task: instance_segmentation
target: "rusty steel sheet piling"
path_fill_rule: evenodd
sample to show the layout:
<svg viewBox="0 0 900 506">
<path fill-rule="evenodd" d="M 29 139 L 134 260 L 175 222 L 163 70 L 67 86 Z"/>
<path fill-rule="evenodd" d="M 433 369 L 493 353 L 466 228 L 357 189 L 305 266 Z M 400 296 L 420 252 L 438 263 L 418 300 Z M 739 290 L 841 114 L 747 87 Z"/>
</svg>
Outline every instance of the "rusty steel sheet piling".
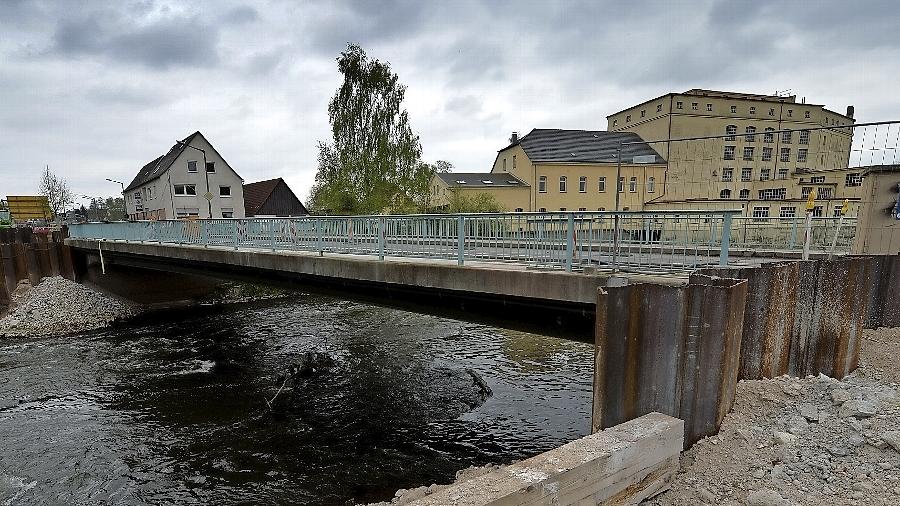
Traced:
<svg viewBox="0 0 900 506">
<path fill-rule="evenodd" d="M 594 390 L 593 431 L 601 430 L 655 411 L 685 420 L 685 445 L 689 446 L 702 437 L 716 433 L 721 422 L 733 403 L 737 381 L 747 281 L 696 275 L 686 286 L 667 286 L 643 283 L 600 289 L 598 293 Z"/>
<path fill-rule="evenodd" d="M 900 255 L 880 255 L 862 258 L 872 258 L 872 281 L 868 284 L 869 296 L 865 320 L 865 328 L 892 327 L 900 327 L 900 305 L 895 302 L 892 296 L 900 294 Z"/>
</svg>

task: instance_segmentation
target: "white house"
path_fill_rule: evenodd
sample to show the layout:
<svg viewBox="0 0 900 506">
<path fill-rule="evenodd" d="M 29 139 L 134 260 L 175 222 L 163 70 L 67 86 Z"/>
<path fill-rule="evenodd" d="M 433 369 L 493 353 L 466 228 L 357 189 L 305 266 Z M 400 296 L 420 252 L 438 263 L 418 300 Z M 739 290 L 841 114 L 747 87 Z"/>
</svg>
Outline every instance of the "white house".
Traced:
<svg viewBox="0 0 900 506">
<path fill-rule="evenodd" d="M 142 167 L 130 184 L 123 190 L 128 219 L 145 220 L 155 220 L 198 217 L 203 218 L 245 218 L 245 210 L 243 194 L 243 180 L 199 131 L 172 146 L 169 151 Z"/>
</svg>

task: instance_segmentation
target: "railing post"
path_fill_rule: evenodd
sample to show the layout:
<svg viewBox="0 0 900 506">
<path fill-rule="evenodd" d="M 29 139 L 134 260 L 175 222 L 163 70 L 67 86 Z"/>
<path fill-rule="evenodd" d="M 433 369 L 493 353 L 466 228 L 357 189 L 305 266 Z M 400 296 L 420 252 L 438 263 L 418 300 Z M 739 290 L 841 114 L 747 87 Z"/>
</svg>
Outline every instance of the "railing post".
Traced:
<svg viewBox="0 0 900 506">
<path fill-rule="evenodd" d="M 314 219 L 316 235 L 317 245 L 318 252 L 320 257 L 324 255 L 323 244 L 323 234 L 322 227 L 321 218 L 316 217 Z"/>
<path fill-rule="evenodd" d="M 572 272 L 573 268 L 574 246 L 574 212 L 569 212 L 567 216 L 566 248 L 566 272 Z"/>
<path fill-rule="evenodd" d="M 233 220 L 233 246 L 236 251 L 238 248 L 238 220 Z"/>
<path fill-rule="evenodd" d="M 723 222 L 720 251 L 719 260 L 719 265 L 724 267 L 728 265 L 729 257 L 730 239 L 733 215 L 728 213 L 723 216 Z"/>
<path fill-rule="evenodd" d="M 270 223 L 270 234 L 271 250 L 274 252 L 276 249 L 276 220 L 272 219 L 269 223 Z"/>
<path fill-rule="evenodd" d="M 802 256 L 802 260 L 809 260 L 811 238 L 812 238 L 812 210 L 807 211 L 806 218 L 805 235 L 803 251 Z"/>
<path fill-rule="evenodd" d="M 385 225 L 386 225 L 384 217 L 379 217 L 377 222 L 378 244 L 378 254 L 379 260 L 384 260 L 385 240 Z"/>
<path fill-rule="evenodd" d="M 463 214 L 457 217 L 458 222 L 457 239 L 457 243 L 458 265 L 464 265 L 465 234 L 465 223 Z"/>
</svg>

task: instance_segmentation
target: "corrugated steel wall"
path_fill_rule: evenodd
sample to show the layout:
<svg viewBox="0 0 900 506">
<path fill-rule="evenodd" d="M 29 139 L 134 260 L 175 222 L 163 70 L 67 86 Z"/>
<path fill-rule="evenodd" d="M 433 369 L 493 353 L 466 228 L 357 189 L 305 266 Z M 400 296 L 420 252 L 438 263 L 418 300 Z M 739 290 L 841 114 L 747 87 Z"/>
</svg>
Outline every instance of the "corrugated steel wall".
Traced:
<svg viewBox="0 0 900 506">
<path fill-rule="evenodd" d="M 696 276 L 687 286 L 666 286 L 651 284 L 637 284 L 601 289 L 598 296 L 596 344 L 597 351 L 594 384 L 594 430 L 601 430 L 654 411 L 684 419 L 687 445 L 706 435 L 714 434 L 734 400 L 747 281 Z"/>
<path fill-rule="evenodd" d="M 74 280 L 73 264 L 69 247 L 64 244 L 64 233 L 54 232 L 49 236 L 45 234 L 33 234 L 30 228 L 18 228 L 14 229 L 0 229 L 0 304 L 8 304 L 10 295 L 20 280 L 28 279 L 33 285 L 38 284 L 42 278 L 50 276 L 61 276 Z"/>
</svg>

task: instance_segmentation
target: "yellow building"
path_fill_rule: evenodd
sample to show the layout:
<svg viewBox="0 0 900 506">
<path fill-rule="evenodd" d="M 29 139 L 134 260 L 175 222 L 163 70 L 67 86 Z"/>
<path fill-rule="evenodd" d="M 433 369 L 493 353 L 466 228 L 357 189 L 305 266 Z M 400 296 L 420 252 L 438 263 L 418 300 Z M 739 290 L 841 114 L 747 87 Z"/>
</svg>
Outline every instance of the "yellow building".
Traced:
<svg viewBox="0 0 900 506">
<path fill-rule="evenodd" d="M 433 176 L 430 186 L 430 197 L 428 207 L 432 209 L 452 209 L 454 201 L 458 202 L 465 200 L 476 203 L 480 196 L 489 195 L 500 206 L 500 210 L 506 212 L 513 211 L 520 212 L 524 211 L 528 204 L 530 192 L 529 184 L 510 174 L 474 173 L 438 173 Z"/>
<path fill-rule="evenodd" d="M 760 95 L 695 89 L 680 93 L 672 93 L 658 97 L 608 116 L 608 130 L 615 132 L 635 132 L 667 160 L 664 186 L 659 197 L 647 205 L 655 209 L 727 209 L 744 208 L 746 215 L 790 217 L 804 212 L 801 205 L 811 188 L 816 188 L 821 200 L 815 214 L 832 215 L 844 198 L 859 199 L 861 183 L 859 174 L 848 168 L 852 138 L 852 128 L 837 128 L 854 124 L 852 105 L 848 107 L 846 116 L 829 110 L 822 105 L 797 102 L 796 96 Z"/>
<path fill-rule="evenodd" d="M 615 210 L 617 185 L 620 199 L 619 209 L 636 211 L 644 209 L 644 203 L 656 199 L 665 183 L 665 160 L 635 134 L 599 131 L 549 129 L 535 129 L 520 139 L 514 132 L 510 144 L 499 151 L 491 171 L 493 175 L 512 175 L 525 183 L 529 190 L 527 199 L 520 207 L 526 211 L 582 211 Z M 618 168 L 622 171 L 619 184 L 615 184 Z M 622 156 L 619 168 L 617 156 Z"/>
</svg>

